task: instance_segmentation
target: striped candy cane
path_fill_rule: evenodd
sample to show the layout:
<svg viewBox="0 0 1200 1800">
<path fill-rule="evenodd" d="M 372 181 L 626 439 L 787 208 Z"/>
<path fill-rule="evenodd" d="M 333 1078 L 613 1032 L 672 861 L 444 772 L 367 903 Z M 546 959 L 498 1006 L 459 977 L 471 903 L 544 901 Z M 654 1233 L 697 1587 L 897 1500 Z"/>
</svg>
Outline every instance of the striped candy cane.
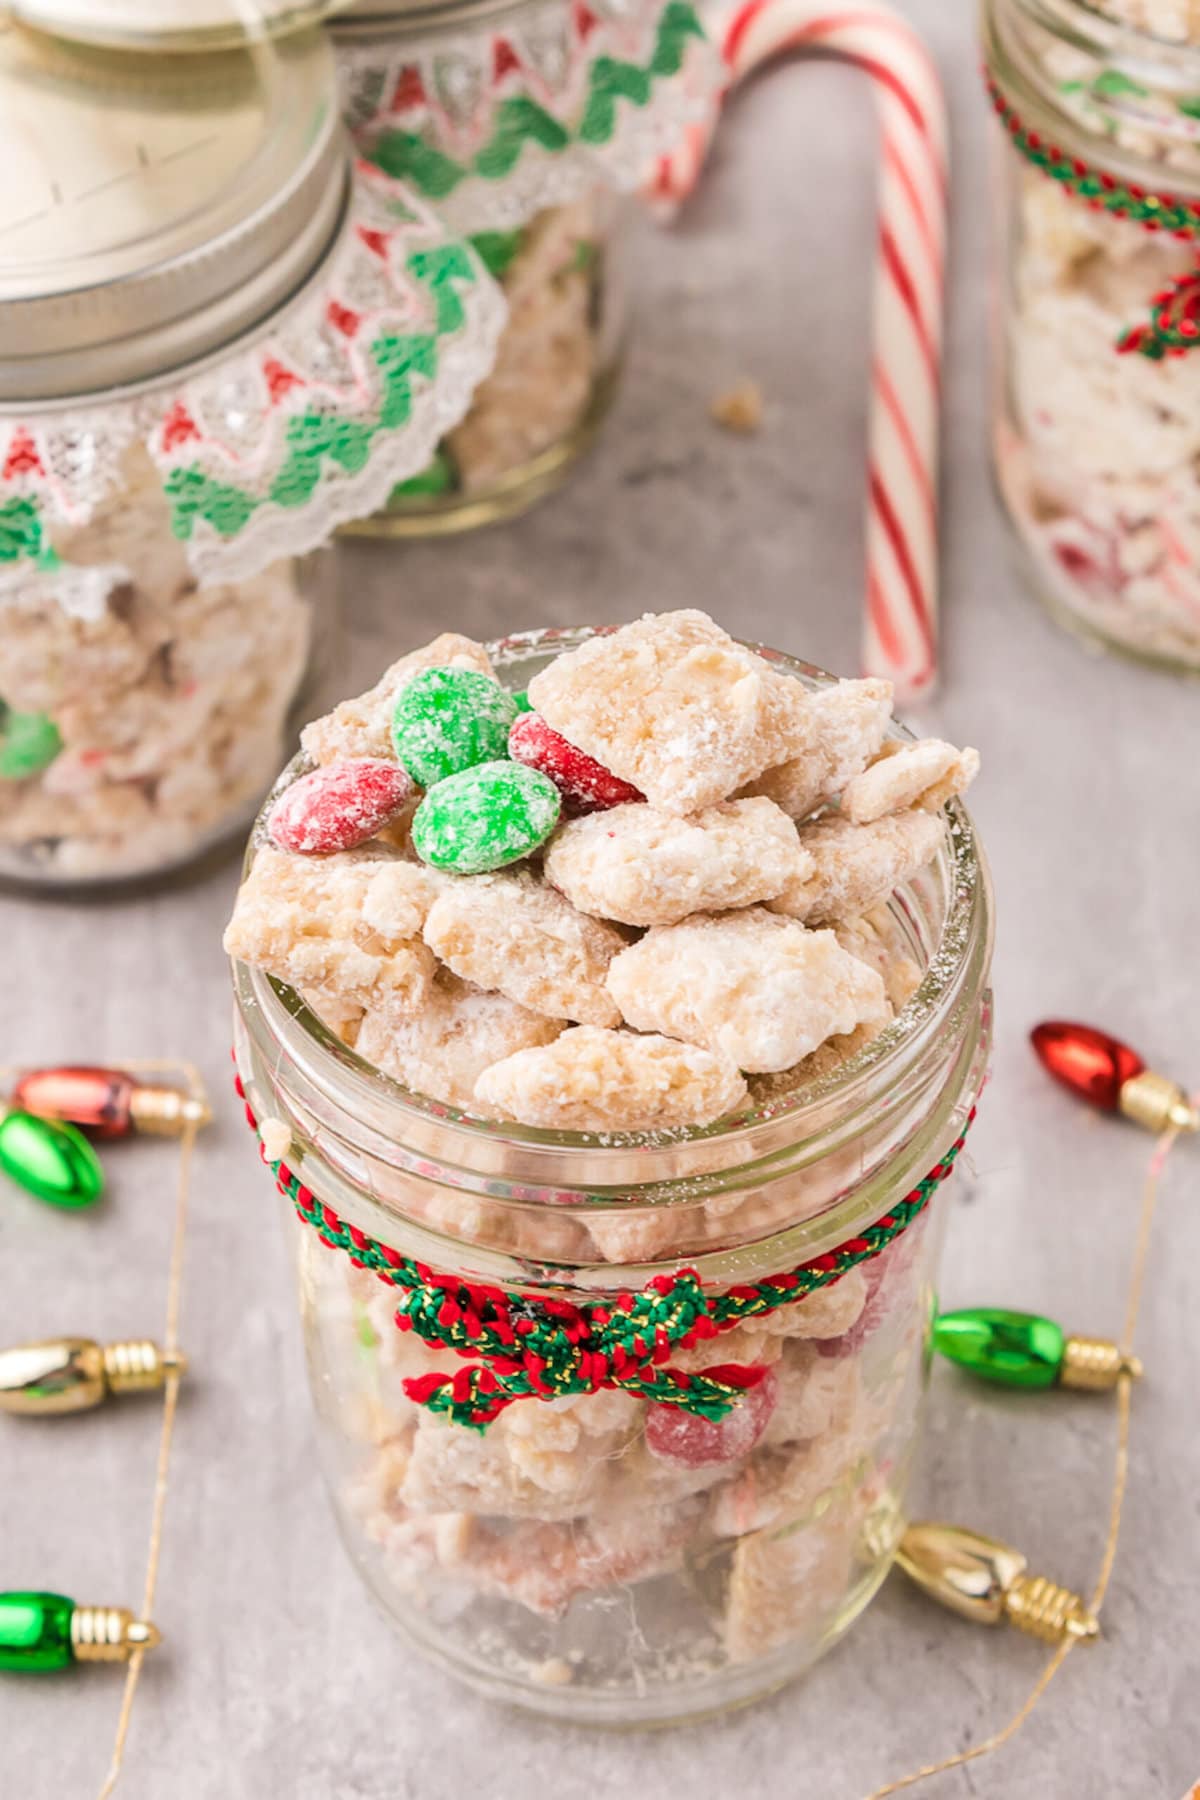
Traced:
<svg viewBox="0 0 1200 1800">
<path fill-rule="evenodd" d="M 876 258 L 869 436 L 864 667 L 868 673 L 890 677 L 903 700 L 929 693 L 937 676 L 937 469 L 948 157 L 945 109 L 940 82 L 926 49 L 908 22 L 877 0 L 835 11 L 809 0 L 746 0 L 717 34 L 729 78 L 726 89 L 777 56 L 823 53 L 851 62 L 871 78 L 876 98 L 881 137 L 878 253 Z M 698 178 L 718 115 L 659 163 L 650 189 L 650 200 L 663 208 L 684 199 Z"/>
</svg>

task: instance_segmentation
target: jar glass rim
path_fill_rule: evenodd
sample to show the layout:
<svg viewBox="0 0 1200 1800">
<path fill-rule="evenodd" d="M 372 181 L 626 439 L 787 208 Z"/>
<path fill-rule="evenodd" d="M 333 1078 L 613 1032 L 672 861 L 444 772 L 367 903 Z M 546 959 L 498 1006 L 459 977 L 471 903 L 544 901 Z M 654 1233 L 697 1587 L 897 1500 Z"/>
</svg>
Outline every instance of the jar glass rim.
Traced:
<svg viewBox="0 0 1200 1800">
<path fill-rule="evenodd" d="M 787 1145 L 816 1142 L 832 1131 L 847 1143 L 903 1075 L 912 1075 L 945 1036 L 961 1004 L 976 1005 L 985 986 L 991 951 L 991 897 L 987 868 L 967 809 L 956 800 L 950 803 L 942 862 L 945 907 L 939 937 L 912 997 L 878 1036 L 835 1068 L 781 1099 L 746 1108 L 707 1127 L 682 1128 L 657 1134 L 573 1132 L 541 1129 L 474 1117 L 404 1086 L 345 1046 L 293 990 L 256 969 L 234 963 L 235 989 L 244 1019 L 257 1015 L 270 1039 L 276 1067 L 282 1054 L 312 1092 L 334 1097 L 340 1115 L 387 1120 L 386 1135 L 399 1143 L 420 1125 L 453 1131 L 456 1142 L 552 1156 L 589 1165 L 588 1189 L 602 1188 L 601 1165 L 637 1155 L 647 1183 L 654 1182 L 658 1151 L 665 1167 L 693 1147 L 744 1147 L 745 1158 L 720 1166 L 730 1174 Z M 596 634 L 594 628 L 551 628 L 513 634 L 487 645 L 498 673 L 532 657 L 566 652 Z M 760 644 L 748 645 L 774 666 L 816 687 L 837 679 L 817 667 Z M 312 765 L 301 754 L 287 767 L 265 805 L 247 851 L 246 869 L 265 836 L 264 820 L 275 795 Z M 896 724 L 893 737 L 912 742 L 913 733 Z"/>
<path fill-rule="evenodd" d="M 1025 125 L 1038 128 L 1054 143 L 1087 162 L 1098 161 L 1105 171 L 1143 181 L 1156 160 L 1142 141 L 1198 152 L 1200 121 L 1192 110 L 1200 85 L 1200 44 L 1155 35 L 1103 11 L 1104 0 L 984 0 L 982 32 L 986 67 L 1016 107 Z M 1198 177 L 1189 167 L 1174 164 L 1162 172 L 1171 191 L 1193 193 Z M 1048 42 L 1077 58 L 1069 80 L 1047 52 Z"/>
</svg>

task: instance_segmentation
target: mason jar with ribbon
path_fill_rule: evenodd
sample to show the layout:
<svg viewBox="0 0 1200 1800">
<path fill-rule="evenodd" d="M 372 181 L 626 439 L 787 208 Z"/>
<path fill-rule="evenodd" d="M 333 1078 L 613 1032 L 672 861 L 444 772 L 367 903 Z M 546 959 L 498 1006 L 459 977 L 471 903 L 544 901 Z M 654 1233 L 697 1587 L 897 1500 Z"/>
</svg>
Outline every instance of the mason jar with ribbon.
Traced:
<svg viewBox="0 0 1200 1800">
<path fill-rule="evenodd" d="M 450 0 L 428 8 L 361 0 L 330 22 L 341 69 L 344 109 L 362 154 L 411 187 L 472 244 L 504 291 L 509 313 L 495 361 L 463 422 L 446 434 L 422 471 L 395 489 L 384 508 L 354 529 L 382 535 L 417 535 L 461 529 L 518 512 L 556 486 L 593 437 L 613 396 L 626 335 L 628 311 L 621 253 L 626 196 L 646 179 L 656 159 L 710 110 L 721 75 L 690 0 Z"/>
<path fill-rule="evenodd" d="M 419 1087 L 447 1074 L 425 1062 L 403 1081 L 372 1063 L 359 1009 L 336 1010 L 241 959 L 234 962 L 238 1090 L 281 1197 L 295 1261 L 324 1470 L 354 1563 L 407 1638 L 483 1692 L 566 1718 L 607 1724 L 667 1722 L 751 1699 L 798 1673 L 849 1629 L 885 1577 L 903 1527 L 907 1481 L 917 1445 L 936 1272 L 951 1182 L 983 1080 L 990 1042 L 991 895 L 967 811 L 953 800 L 936 856 L 871 916 L 870 931 L 912 965 L 906 1003 L 880 1035 L 752 1088 L 746 1107 L 706 1126 L 613 1131 L 534 1128 L 436 1099 Z M 515 692 L 590 633 L 535 631 L 489 646 L 498 680 Z M 429 1028 L 453 1065 L 479 1057 L 463 1018 Z M 345 949 L 311 934 L 296 967 L 336 972 Z M 229 950 L 249 956 L 267 903 L 253 893 Z M 239 1254 L 268 1260 L 266 1219 L 236 1224 Z M 280 855 L 265 814 L 249 851 L 248 875 Z M 310 764 L 301 756 L 282 777 L 278 795 L 301 794 Z M 770 652 L 772 669 L 817 686 L 819 672 Z M 474 1014 L 475 1035 L 496 1046 L 487 1012 Z M 485 1007 L 500 995 L 467 989 Z"/>
<path fill-rule="evenodd" d="M 338 113 L 335 62 L 327 39 L 310 32 L 218 53 L 163 58 L 83 45 L 13 25 L 0 35 L 0 144 L 14 179 L 4 213 L 5 265 L 0 284 L 0 740 L 0 870 L 12 881 L 56 885 L 137 879 L 192 860 L 209 845 L 241 833 L 279 765 L 306 669 L 320 661 L 333 595 L 328 541 L 337 527 L 382 505 L 395 486 L 424 469 L 492 366 L 507 307 L 482 258 L 416 189 L 354 159 Z"/>
<path fill-rule="evenodd" d="M 995 451 L 999 483 L 1032 587 L 1060 619 L 1093 641 L 1181 670 L 1200 667 L 1200 29 L 1183 24 L 1181 11 L 1140 0 L 989 0 L 984 13 L 987 78 L 1001 143 L 1001 330 L 996 398 Z"/>
</svg>

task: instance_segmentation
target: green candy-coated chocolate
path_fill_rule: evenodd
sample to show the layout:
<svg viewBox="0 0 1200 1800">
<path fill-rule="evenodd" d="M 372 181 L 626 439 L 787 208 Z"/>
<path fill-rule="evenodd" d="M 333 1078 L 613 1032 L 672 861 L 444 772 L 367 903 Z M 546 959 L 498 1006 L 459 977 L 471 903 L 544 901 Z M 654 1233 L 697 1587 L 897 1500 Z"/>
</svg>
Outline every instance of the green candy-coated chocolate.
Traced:
<svg viewBox="0 0 1200 1800">
<path fill-rule="evenodd" d="M 464 875 L 480 874 L 506 866 L 530 854 L 552 833 L 562 808 L 559 791 L 544 774 L 517 763 L 497 760 L 482 764 L 441 781 L 426 794 L 413 820 L 412 841 L 421 859 L 437 868 Z"/>
<path fill-rule="evenodd" d="M 72 1664 L 71 1623 L 76 1604 L 68 1598 L 53 1593 L 30 1591 L 0 1592 L 0 1670 L 38 1673 L 62 1670 Z"/>
<path fill-rule="evenodd" d="M 508 270 L 525 241 L 525 232 L 523 228 L 508 230 L 489 230 L 473 234 L 469 241 L 490 275 L 497 280 L 501 280 Z"/>
<path fill-rule="evenodd" d="M 31 1194 L 61 1208 L 80 1209 L 91 1205 L 100 1197 L 103 1187 L 103 1172 L 95 1150 L 76 1127 L 17 1110 L 8 1113 L 0 1122 L 0 1169 Z"/>
<path fill-rule="evenodd" d="M 389 504 L 400 504 L 406 501 L 441 496 L 453 489 L 457 478 L 453 463 L 444 451 L 438 450 L 424 469 L 408 479 L 395 485 L 389 496 Z"/>
<path fill-rule="evenodd" d="M 512 696 L 490 677 L 470 669 L 427 669 L 402 688 L 395 705 L 391 732 L 399 762 L 420 786 L 429 788 L 453 775 L 506 755 L 508 732 L 517 714 Z"/>
<path fill-rule="evenodd" d="M 62 739 L 57 727 L 47 714 L 35 712 L 6 711 L 0 718 L 0 779 L 19 780 L 35 775 L 54 761 L 62 750 Z"/>
</svg>

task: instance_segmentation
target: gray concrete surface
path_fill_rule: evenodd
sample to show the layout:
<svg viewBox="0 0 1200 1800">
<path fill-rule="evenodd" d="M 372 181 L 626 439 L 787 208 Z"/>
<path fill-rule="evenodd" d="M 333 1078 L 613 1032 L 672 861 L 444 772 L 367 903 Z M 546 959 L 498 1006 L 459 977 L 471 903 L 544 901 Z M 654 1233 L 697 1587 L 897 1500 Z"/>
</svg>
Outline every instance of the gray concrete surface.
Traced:
<svg viewBox="0 0 1200 1800">
<path fill-rule="evenodd" d="M 961 1626 L 893 1581 L 845 1645 L 795 1690 L 726 1721 L 630 1739 L 553 1727 L 491 1709 L 408 1656 L 373 1612 L 336 1543 L 316 1474 L 290 1281 L 272 1200 L 227 1090 L 228 998 L 218 939 L 235 880 L 229 865 L 185 891 L 113 906 L 3 904 L 5 1056 L 27 1061 L 185 1054 L 201 1062 L 222 1108 L 199 1160 L 185 1304 L 185 1340 L 196 1369 L 181 1416 L 158 1615 L 169 1645 L 146 1669 L 122 1791 L 134 1800 L 519 1800 L 535 1788 L 559 1799 L 727 1792 L 843 1800 L 984 1733 L 1005 1717 L 1031 1680 L 1041 1653 L 1025 1639 Z M 481 635 L 523 623 L 629 617 L 646 608 L 701 603 L 739 629 L 844 671 L 856 664 L 866 288 L 873 201 L 870 101 L 853 74 L 826 65 L 776 75 L 734 105 L 705 193 L 674 233 L 645 235 L 636 262 L 642 324 L 617 415 L 603 444 L 566 493 L 517 526 L 458 544 L 345 553 L 350 642 L 343 692 L 365 685 L 396 651 L 450 625 Z M 912 0 L 951 78 L 956 138 L 954 286 L 947 397 L 944 691 L 922 722 L 985 753 L 976 809 L 994 866 L 999 908 L 996 1064 L 951 1227 L 942 1288 L 946 1304 L 1007 1303 L 1049 1311 L 1080 1330 L 1116 1331 L 1146 1140 L 1052 1093 L 1024 1044 L 1039 1016 L 1083 1014 L 1122 1030 L 1160 1065 L 1200 1081 L 1195 957 L 1197 689 L 1080 652 L 1015 589 L 986 468 L 987 191 L 971 22 L 964 7 Z M 1197 1150 L 1182 1150 L 1170 1179 L 1150 1271 L 1127 1524 L 1101 1645 L 1079 1654 L 1023 1737 L 995 1758 L 929 1787 L 936 1800 L 1177 1800 L 1200 1771 L 1195 1725 L 1199 1457 L 1194 1404 Z M 942 1368 L 934 1380 L 921 1506 L 1020 1543 L 1047 1572 L 1086 1585 L 1098 1566 L 1112 1453 L 1113 1416 L 1106 1401 L 979 1392 Z M 89 1600 L 124 1601 L 140 1593 L 157 1421 L 155 1410 L 131 1405 L 61 1425 L 0 1423 L 0 1586 L 50 1585 Z M 145 1143 L 111 1155 L 112 1197 L 94 1216 L 61 1217 L 6 1188 L 0 1196 L 0 1342 L 65 1329 L 104 1335 L 157 1329 L 165 1274 L 173 1151 Z M 0 1792 L 6 1800 L 89 1800 L 106 1766 L 120 1683 L 96 1671 L 73 1680 L 0 1681 Z M 708 426 L 705 402 L 723 380 L 757 376 L 771 401 L 763 434 L 740 442 Z"/>
</svg>

